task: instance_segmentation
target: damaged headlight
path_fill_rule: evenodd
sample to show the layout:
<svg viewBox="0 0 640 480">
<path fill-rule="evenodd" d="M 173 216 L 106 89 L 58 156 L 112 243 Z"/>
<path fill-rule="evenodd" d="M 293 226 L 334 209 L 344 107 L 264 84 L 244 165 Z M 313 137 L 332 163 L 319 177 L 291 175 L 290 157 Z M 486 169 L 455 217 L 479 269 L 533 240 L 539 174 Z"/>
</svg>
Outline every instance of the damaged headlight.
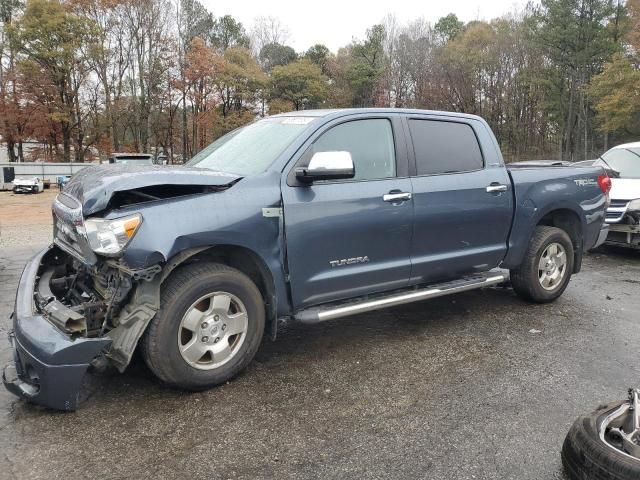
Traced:
<svg viewBox="0 0 640 480">
<path fill-rule="evenodd" d="M 84 227 L 77 227 L 78 231 L 86 237 L 92 250 L 97 253 L 109 256 L 120 253 L 126 246 L 136 233 L 142 222 L 142 216 L 139 214 L 129 216 L 110 220 L 98 218 L 89 218 L 84 221 Z"/>
<path fill-rule="evenodd" d="M 633 200 L 628 204 L 627 209 L 629 211 L 640 211 L 640 199 L 635 199 L 637 200 Z"/>
</svg>

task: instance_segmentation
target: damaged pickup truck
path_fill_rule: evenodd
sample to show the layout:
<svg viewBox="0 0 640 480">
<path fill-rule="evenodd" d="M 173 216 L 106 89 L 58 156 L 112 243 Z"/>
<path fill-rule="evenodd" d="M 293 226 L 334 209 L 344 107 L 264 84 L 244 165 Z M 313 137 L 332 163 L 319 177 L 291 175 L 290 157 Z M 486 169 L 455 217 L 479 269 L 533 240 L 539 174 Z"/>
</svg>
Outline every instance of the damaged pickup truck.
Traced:
<svg viewBox="0 0 640 480">
<path fill-rule="evenodd" d="M 551 302 L 563 293 L 572 274 L 580 270 L 583 251 L 601 243 L 608 233 L 604 222 L 610 181 L 601 167 L 505 166 L 497 142 L 485 121 L 472 115 L 397 109 L 366 109 L 298 112 L 273 116 L 239 129 L 214 142 L 183 167 L 112 165 L 86 168 L 74 176 L 53 204 L 54 243 L 28 263 L 19 283 L 10 337 L 15 359 L 4 369 L 3 380 L 9 390 L 35 403 L 62 410 L 75 410 L 85 374 L 113 366 L 123 372 L 137 347 L 152 372 L 166 384 L 188 390 L 203 390 L 231 379 L 251 362 L 265 333 L 275 338 L 278 321 L 291 320 L 313 323 L 507 282 L 525 299 L 536 302 Z"/>
<path fill-rule="evenodd" d="M 611 200 L 606 216 L 606 221 L 609 225 L 609 234 L 606 241 L 611 245 L 621 246 L 640 250 L 640 142 L 635 142 L 614 147 L 602 155 L 595 165 L 601 165 L 612 172 L 612 186 L 610 194 Z"/>
</svg>

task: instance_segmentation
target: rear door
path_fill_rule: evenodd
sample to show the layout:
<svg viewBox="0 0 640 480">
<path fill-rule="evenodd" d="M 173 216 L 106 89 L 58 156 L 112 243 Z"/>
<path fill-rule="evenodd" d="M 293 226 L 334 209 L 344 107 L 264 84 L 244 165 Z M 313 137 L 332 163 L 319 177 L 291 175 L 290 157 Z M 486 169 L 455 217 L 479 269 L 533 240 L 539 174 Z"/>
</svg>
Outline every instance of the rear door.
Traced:
<svg viewBox="0 0 640 480">
<path fill-rule="evenodd" d="M 288 264 L 294 307 L 298 309 L 302 307 L 407 286 L 410 274 L 410 250 L 413 212 L 406 146 L 401 117 L 391 114 L 371 117 L 365 115 L 353 116 L 337 120 L 325 126 L 311 138 L 299 160 L 292 162 L 288 175 L 283 176 L 282 188 Z M 321 151 L 349 151 L 354 162 L 356 175 L 353 180 L 323 181 L 308 185 L 298 184 L 293 173 L 297 166 L 306 166 L 313 153 Z"/>
<path fill-rule="evenodd" d="M 457 117 L 417 116 L 405 119 L 411 144 L 412 168 L 411 176 L 414 204 L 414 228 L 412 246 L 412 267 L 411 284 L 424 283 L 456 277 L 468 273 L 488 270 L 497 266 L 506 254 L 508 234 L 512 218 L 512 189 L 510 180 L 501 159 L 495 152 L 491 136 L 484 125 L 476 120 Z"/>
</svg>

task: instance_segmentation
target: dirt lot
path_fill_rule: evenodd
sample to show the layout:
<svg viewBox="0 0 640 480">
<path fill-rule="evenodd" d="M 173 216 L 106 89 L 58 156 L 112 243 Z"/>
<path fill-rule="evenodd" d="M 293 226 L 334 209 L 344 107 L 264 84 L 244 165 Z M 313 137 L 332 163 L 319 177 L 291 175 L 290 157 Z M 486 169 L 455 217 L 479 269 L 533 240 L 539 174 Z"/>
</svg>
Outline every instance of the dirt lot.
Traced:
<svg viewBox="0 0 640 480">
<path fill-rule="evenodd" d="M 509 289 L 487 289 L 312 326 L 288 325 L 274 342 L 266 341 L 247 372 L 223 387 L 196 394 L 178 393 L 159 384 L 139 360 L 123 374 L 97 377 L 89 401 L 76 413 L 52 412 L 26 404 L 0 389 L 0 478 L 34 479 L 65 478 L 321 478 L 532 479 L 563 479 L 559 453 L 564 436 L 575 417 L 605 401 L 623 397 L 628 386 L 640 384 L 638 356 L 640 341 L 640 253 L 605 249 L 585 258 L 584 271 L 575 277 L 564 296 L 552 305 L 532 305 L 522 302 Z M 11 356 L 4 335 L 10 328 L 9 316 L 20 271 L 26 259 L 50 240 L 49 195 L 21 196 L 0 193 L 0 220 L 2 244 L 0 251 L 0 364 Z"/>
<path fill-rule="evenodd" d="M 39 244 L 46 243 L 50 240 L 52 219 L 51 204 L 59 190 L 52 188 L 38 194 L 15 194 L 11 192 L 0 192 L 0 248 L 6 248 L 28 244 Z"/>
</svg>

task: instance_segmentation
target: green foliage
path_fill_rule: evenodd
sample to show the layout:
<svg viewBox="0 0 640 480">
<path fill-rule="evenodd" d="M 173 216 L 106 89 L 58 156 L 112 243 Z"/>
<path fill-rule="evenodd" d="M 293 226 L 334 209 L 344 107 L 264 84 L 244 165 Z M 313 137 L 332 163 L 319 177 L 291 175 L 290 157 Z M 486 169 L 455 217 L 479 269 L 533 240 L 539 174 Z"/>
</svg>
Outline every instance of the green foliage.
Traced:
<svg viewBox="0 0 640 480">
<path fill-rule="evenodd" d="M 451 13 L 441 18 L 435 23 L 434 31 L 441 41 L 445 43 L 451 41 L 463 31 L 464 23 L 458 19 L 457 15 Z"/>
<path fill-rule="evenodd" d="M 224 64 L 221 72 L 217 80 L 220 96 L 222 100 L 222 110 L 225 117 L 233 110 L 238 111 L 242 111 L 246 103 L 254 100 L 257 91 L 264 89 L 267 83 L 267 78 L 254 58 L 246 48 L 235 47 L 227 49 L 224 53 Z"/>
<path fill-rule="evenodd" d="M 213 45 L 224 51 L 230 48 L 249 48 L 249 40 L 243 25 L 228 14 L 216 20 L 214 28 L 214 32 L 211 39 Z"/>
<path fill-rule="evenodd" d="M 326 100 L 328 92 L 327 78 L 322 74 L 321 70 L 318 66 L 307 59 L 302 59 L 283 66 L 276 66 L 272 72 L 272 97 L 292 102 L 296 110 L 307 108 L 316 108 Z"/>
<path fill-rule="evenodd" d="M 320 67 L 324 75 L 327 73 L 327 62 L 331 55 L 330 50 L 324 45 L 320 44 L 316 44 L 308 49 L 304 54 L 304 58 L 306 58 Z"/>
<path fill-rule="evenodd" d="M 617 40 L 617 30 L 607 27 L 618 19 L 620 12 L 609 0 L 542 0 L 540 7 L 532 17 L 530 37 L 533 44 L 544 58 L 548 59 L 549 65 L 541 70 L 541 78 L 547 85 L 547 113 L 551 121 L 557 125 L 559 132 L 559 140 L 563 158 L 571 160 L 590 156 L 588 152 L 589 148 L 585 133 L 593 132 L 593 111 L 586 94 L 586 87 L 592 76 L 600 72 L 605 62 L 612 54 L 621 49 L 621 45 Z"/>
<path fill-rule="evenodd" d="M 265 70 L 269 72 L 276 66 L 281 66 L 289 64 L 297 59 L 297 55 L 295 51 L 292 47 L 287 46 L 276 43 L 271 43 L 263 46 L 259 54 L 259 58 Z"/>
<path fill-rule="evenodd" d="M 17 50 L 24 53 L 50 72 L 56 81 L 64 81 L 73 69 L 75 64 L 81 60 L 82 52 L 82 46 L 96 34 L 95 24 L 86 18 L 74 15 L 59 0 L 28 0 L 23 16 L 7 28 L 10 39 Z"/>
<path fill-rule="evenodd" d="M 600 0 L 541 0 L 541 7 L 536 16 L 535 41 L 552 62 L 560 67 L 575 70 L 582 68 L 597 68 L 618 48 L 606 26 L 612 18 L 616 11 L 612 2 Z"/>
<path fill-rule="evenodd" d="M 180 0 L 180 23 L 182 42 L 185 48 L 189 46 L 196 37 L 204 39 L 210 39 L 215 37 L 216 33 L 216 21 L 211 12 L 209 12 L 199 0 Z"/>
<path fill-rule="evenodd" d="M 26 57 L 21 62 L 23 71 L 34 70 L 29 64 L 38 65 L 41 85 L 52 84 L 56 92 L 48 92 L 40 96 L 47 99 L 47 114 L 50 121 L 60 126 L 64 151 L 63 156 L 64 161 L 70 161 L 73 124 L 80 121 L 78 100 L 79 94 L 79 80 L 83 75 L 86 67 L 85 46 L 94 42 L 94 38 L 97 33 L 97 28 L 94 22 L 83 16 L 76 15 L 58 0 L 29 0 L 21 18 L 11 23 L 6 29 L 13 49 Z M 82 152 L 77 149 L 77 159 L 82 159 Z"/>
<path fill-rule="evenodd" d="M 353 91 L 353 106 L 359 106 L 366 107 L 375 105 L 376 91 L 380 80 L 386 65 L 386 60 L 384 54 L 384 42 L 386 38 L 386 34 L 384 26 L 380 25 L 375 25 L 367 31 L 367 37 L 365 41 L 361 43 L 357 42 L 353 44 L 351 51 L 353 61 L 346 73 L 349 82 Z"/>
<path fill-rule="evenodd" d="M 597 112 L 601 130 L 609 133 L 640 134 L 640 71 L 623 54 L 618 54 L 613 57 L 611 62 L 606 65 L 604 70 L 601 74 L 594 76 L 588 89 L 589 95 L 593 98 L 595 103 L 594 107 Z"/>
</svg>

